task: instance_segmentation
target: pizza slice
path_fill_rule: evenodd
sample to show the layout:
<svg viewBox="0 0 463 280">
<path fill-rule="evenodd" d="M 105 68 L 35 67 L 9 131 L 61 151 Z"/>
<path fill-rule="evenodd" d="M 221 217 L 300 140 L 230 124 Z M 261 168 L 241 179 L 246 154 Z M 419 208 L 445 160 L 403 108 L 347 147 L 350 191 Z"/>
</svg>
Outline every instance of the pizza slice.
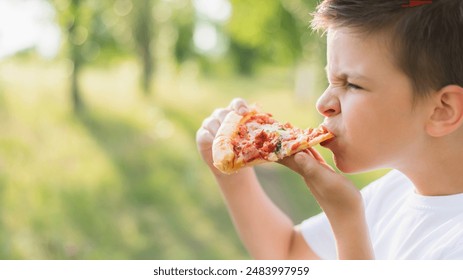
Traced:
<svg viewBox="0 0 463 280">
<path fill-rule="evenodd" d="M 269 162 L 274 162 L 309 148 L 335 136 L 321 125 L 317 128 L 302 129 L 293 127 L 290 123 L 281 123 L 277 121 L 268 113 L 261 112 L 254 108 L 244 115 L 240 115 L 233 111 L 228 113 L 218 131 L 212 145 L 213 161 L 215 167 L 224 173 L 230 174 L 245 166 L 251 166 L 262 163 Z"/>
</svg>

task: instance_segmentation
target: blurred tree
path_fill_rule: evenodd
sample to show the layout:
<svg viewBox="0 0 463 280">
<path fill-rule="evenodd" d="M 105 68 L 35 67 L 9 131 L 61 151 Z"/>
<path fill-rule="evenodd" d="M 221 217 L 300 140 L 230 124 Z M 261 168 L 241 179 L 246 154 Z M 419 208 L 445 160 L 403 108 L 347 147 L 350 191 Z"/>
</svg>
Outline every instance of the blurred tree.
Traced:
<svg viewBox="0 0 463 280">
<path fill-rule="evenodd" d="M 141 81 L 144 92 L 147 96 L 151 91 L 151 85 L 154 69 L 154 63 L 152 47 L 154 44 L 154 36 L 155 26 L 152 13 L 154 0 L 138 0 L 133 13 L 133 35 L 138 56 L 142 65 L 142 74 Z"/>
<path fill-rule="evenodd" d="M 90 62 L 101 62 L 106 63 L 112 60 L 116 57 L 123 57 L 124 54 L 130 53 L 132 49 L 130 37 L 130 31 L 126 27 L 125 17 L 132 11 L 132 0 L 118 0 L 114 1 L 110 0 L 93 1 L 85 0 L 49 0 L 57 11 L 57 21 L 61 28 L 65 39 L 66 54 L 64 55 L 71 61 L 72 69 L 70 80 L 70 93 L 72 105 L 75 112 L 79 112 L 85 107 L 83 101 L 79 84 L 79 76 L 81 71 L 86 64 Z"/>
<path fill-rule="evenodd" d="M 193 45 L 193 37 L 195 25 L 195 20 L 194 9 L 191 1 L 183 1 L 184 3 L 176 8 L 173 15 L 172 20 L 177 32 L 177 39 L 175 43 L 174 53 L 175 57 L 177 63 L 180 64 L 195 56 Z"/>
<path fill-rule="evenodd" d="M 69 58 L 72 62 L 71 83 L 71 99 L 74 111 L 77 112 L 81 111 L 83 107 L 83 103 L 79 87 L 78 78 L 83 63 L 82 46 L 87 39 L 88 35 L 88 29 L 84 27 L 83 23 L 84 21 L 84 13 L 82 5 L 82 1 L 77 0 L 65 1 L 55 0 L 55 3 L 61 7 L 67 6 L 66 13 L 59 13 L 59 21 L 64 28 L 68 39 L 69 44 L 68 48 Z"/>
<path fill-rule="evenodd" d="M 193 36 L 198 20 L 204 21 L 204 18 L 198 18 L 191 0 L 171 0 L 167 1 L 151 0 L 102 0 L 98 1 L 82 0 L 48 0 L 56 7 L 58 20 L 66 40 L 66 55 L 72 63 L 72 74 L 70 78 L 70 94 L 73 107 L 76 112 L 84 107 L 79 86 L 79 75 L 83 67 L 88 63 L 106 63 L 132 55 L 138 57 L 142 68 L 141 75 L 141 85 L 146 94 L 152 91 L 151 87 L 156 65 L 155 53 L 169 54 L 175 58 L 176 63 L 180 64 L 192 58 L 206 61 L 210 58 L 207 53 L 198 53 L 193 42 Z M 211 23 L 221 34 L 228 45 L 228 55 L 233 58 L 237 72 L 246 75 L 252 74 L 258 64 L 274 64 L 285 65 L 292 64 L 302 56 L 313 38 L 308 34 L 309 14 L 316 4 L 316 0 L 257 0 L 253 1 L 237 0 L 228 0 L 232 6 L 231 18 L 227 22 Z M 173 44 L 158 44 L 167 37 L 159 37 L 164 27 Z M 159 52 L 158 48 L 166 48 L 169 50 Z"/>
</svg>

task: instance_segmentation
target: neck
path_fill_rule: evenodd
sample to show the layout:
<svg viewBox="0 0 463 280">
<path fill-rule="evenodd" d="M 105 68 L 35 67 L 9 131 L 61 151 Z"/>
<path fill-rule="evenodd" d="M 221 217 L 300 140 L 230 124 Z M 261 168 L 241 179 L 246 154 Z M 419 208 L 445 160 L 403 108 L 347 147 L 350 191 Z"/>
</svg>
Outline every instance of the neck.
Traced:
<svg viewBox="0 0 463 280">
<path fill-rule="evenodd" d="M 412 158 L 412 161 L 402 167 L 396 168 L 403 173 L 413 182 L 418 193 L 427 196 L 439 196 L 463 193 L 463 146 L 457 142 L 455 143 L 441 143 L 444 141 L 435 141 L 435 145 L 426 148 L 416 157 Z"/>
</svg>

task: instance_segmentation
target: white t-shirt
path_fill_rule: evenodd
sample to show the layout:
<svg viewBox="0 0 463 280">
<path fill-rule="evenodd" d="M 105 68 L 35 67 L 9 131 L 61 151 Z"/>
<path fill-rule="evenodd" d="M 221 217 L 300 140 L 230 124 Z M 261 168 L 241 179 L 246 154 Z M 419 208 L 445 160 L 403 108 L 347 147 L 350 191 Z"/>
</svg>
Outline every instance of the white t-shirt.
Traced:
<svg viewBox="0 0 463 280">
<path fill-rule="evenodd" d="M 383 177 L 364 188 L 362 192 L 365 203 L 366 218 L 376 259 L 463 259 L 463 194 L 444 196 L 424 196 L 417 194 L 411 181 L 404 175 L 397 171 L 392 171 Z M 322 213 L 303 222 L 300 226 L 301 231 L 306 241 L 315 252 L 323 259 L 336 259 L 336 251 L 334 239 L 329 223 L 325 215 Z"/>
</svg>

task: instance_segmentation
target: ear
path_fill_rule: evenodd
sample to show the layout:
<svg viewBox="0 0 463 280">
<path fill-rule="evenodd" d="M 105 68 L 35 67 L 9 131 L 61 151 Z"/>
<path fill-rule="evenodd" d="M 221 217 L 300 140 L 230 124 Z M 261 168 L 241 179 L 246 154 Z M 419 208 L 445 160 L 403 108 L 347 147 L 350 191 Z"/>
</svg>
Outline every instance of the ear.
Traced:
<svg viewBox="0 0 463 280">
<path fill-rule="evenodd" d="M 457 85 L 447 85 L 437 92 L 431 97 L 433 106 L 431 115 L 426 125 L 426 130 L 428 134 L 434 137 L 441 137 L 450 134 L 462 125 L 463 121 L 463 88 Z"/>
</svg>

